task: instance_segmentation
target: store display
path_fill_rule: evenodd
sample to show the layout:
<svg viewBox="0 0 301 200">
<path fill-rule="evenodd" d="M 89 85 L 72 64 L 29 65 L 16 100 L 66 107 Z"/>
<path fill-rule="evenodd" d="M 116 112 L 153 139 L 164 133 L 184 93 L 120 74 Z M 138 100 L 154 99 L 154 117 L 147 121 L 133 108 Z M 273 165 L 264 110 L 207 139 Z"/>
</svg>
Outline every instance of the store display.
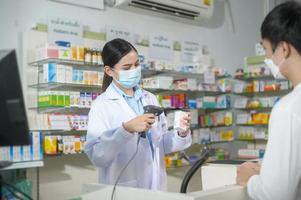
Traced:
<svg viewBox="0 0 301 200">
<path fill-rule="evenodd" d="M 56 41 L 54 44 L 50 43 L 45 43 L 38 46 L 37 46 L 35 54 L 36 61 L 47 59 L 52 58 L 50 59 L 55 59 L 70 60 L 82 62 L 89 65 L 95 65 L 95 66 L 103 64 L 101 54 L 101 50 L 97 48 L 92 48 L 80 46 L 73 46 L 70 42 L 62 41 Z"/>
<path fill-rule="evenodd" d="M 28 134 L 31 140 L 31 145 L 17 146 L 10 146 L 0 147 L 0 161 L 6 161 L 19 162 L 30 161 L 41 160 L 43 159 L 42 138 L 42 134 L 39 132 L 32 132 Z"/>
<path fill-rule="evenodd" d="M 181 94 L 171 95 L 157 95 L 158 100 L 160 104 L 163 108 L 184 108 L 188 105 L 186 103 L 187 95 L 182 93 Z"/>
<path fill-rule="evenodd" d="M 202 104 L 205 109 L 207 108 L 218 109 L 223 109 L 230 108 L 231 104 L 230 106 L 231 99 L 230 96 L 224 95 L 220 96 L 205 96 L 203 99 L 203 100 Z"/>
<path fill-rule="evenodd" d="M 70 136 L 53 135 L 49 136 L 45 136 L 44 139 L 44 153 L 47 155 L 69 154 L 74 154 L 83 153 L 84 151 L 84 144 L 86 139 L 85 136 L 76 135 Z"/>
<path fill-rule="evenodd" d="M 226 111 L 228 112 L 217 112 L 204 115 L 200 115 L 199 118 L 199 123 L 200 127 L 211 127 L 224 126 L 228 126 L 232 125 L 233 121 L 233 115 L 231 111 Z"/>
<path fill-rule="evenodd" d="M 239 148 L 238 153 L 239 158 L 246 159 L 256 159 L 263 158 L 265 151 L 266 150 L 260 149 L 240 149 Z"/>
<path fill-rule="evenodd" d="M 239 125 L 268 125 L 269 120 L 270 116 L 270 113 L 238 113 L 236 117 L 236 124 Z"/>
<path fill-rule="evenodd" d="M 238 139 L 243 140 L 256 140 L 260 139 L 263 140 L 267 140 L 267 137 L 268 133 L 266 129 L 256 129 L 252 127 L 240 127 L 238 130 Z"/>
<path fill-rule="evenodd" d="M 207 128 L 200 128 L 202 129 L 197 129 L 193 131 L 193 143 L 202 144 L 208 144 L 214 142 L 224 142 L 233 141 L 234 139 L 234 131 L 230 129 L 222 129 L 218 130 L 218 129 L 215 130 Z"/>
<path fill-rule="evenodd" d="M 238 82 L 234 84 L 234 93 L 249 93 L 268 92 L 272 92 L 279 91 L 288 90 L 291 88 L 291 84 L 287 81 L 277 81 L 279 82 L 271 81 L 251 81 L 253 82 L 246 83 L 242 82 Z"/>
<path fill-rule="evenodd" d="M 101 93 L 91 92 L 87 92 L 57 91 L 40 91 L 38 95 L 38 107 L 41 108 L 45 107 L 49 108 L 54 107 L 69 107 L 86 108 L 90 108 L 92 104 L 92 103 L 100 94 Z"/>
</svg>

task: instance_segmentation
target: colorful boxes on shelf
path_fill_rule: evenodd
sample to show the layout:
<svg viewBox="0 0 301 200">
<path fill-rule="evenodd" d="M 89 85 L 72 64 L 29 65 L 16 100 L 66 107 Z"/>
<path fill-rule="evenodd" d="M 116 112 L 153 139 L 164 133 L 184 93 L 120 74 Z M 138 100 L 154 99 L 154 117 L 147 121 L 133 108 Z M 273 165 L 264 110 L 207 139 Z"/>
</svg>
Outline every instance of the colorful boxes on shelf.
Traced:
<svg viewBox="0 0 301 200">
<path fill-rule="evenodd" d="M 32 132 L 28 134 L 31 139 L 31 145 L 17 146 L 12 146 L 0 147 L 0 161 L 7 161 L 18 162 L 31 161 L 42 160 L 43 158 L 42 138 L 42 134 L 39 132 Z"/>
<path fill-rule="evenodd" d="M 230 112 L 218 112 L 204 115 L 200 115 L 199 118 L 199 125 L 202 127 L 206 127 L 223 126 L 229 126 L 233 124 L 233 116 L 232 112 L 228 111 Z"/>
</svg>

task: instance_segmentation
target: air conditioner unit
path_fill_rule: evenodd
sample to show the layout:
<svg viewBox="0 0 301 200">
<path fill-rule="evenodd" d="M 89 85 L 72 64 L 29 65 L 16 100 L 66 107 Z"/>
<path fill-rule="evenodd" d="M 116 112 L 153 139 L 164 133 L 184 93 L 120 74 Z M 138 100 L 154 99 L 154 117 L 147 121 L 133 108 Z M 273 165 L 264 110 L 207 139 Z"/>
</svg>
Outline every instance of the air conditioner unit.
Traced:
<svg viewBox="0 0 301 200">
<path fill-rule="evenodd" d="M 148 15 L 157 16 L 174 20 L 186 23 L 195 24 L 200 24 L 205 21 L 211 18 L 213 14 L 214 6 L 214 0 L 115 0 L 114 7 L 121 9 Z"/>
</svg>

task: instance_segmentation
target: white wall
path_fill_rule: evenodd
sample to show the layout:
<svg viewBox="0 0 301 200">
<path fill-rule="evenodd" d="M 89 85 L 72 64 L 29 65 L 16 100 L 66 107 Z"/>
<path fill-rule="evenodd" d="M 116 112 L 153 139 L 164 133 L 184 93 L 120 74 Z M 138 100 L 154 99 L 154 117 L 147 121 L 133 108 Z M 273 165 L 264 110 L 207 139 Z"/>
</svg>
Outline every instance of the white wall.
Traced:
<svg viewBox="0 0 301 200">
<path fill-rule="evenodd" d="M 230 0 L 231 7 L 235 28 L 235 34 L 230 31 L 230 20 L 223 15 L 228 16 L 227 9 L 225 12 L 223 0 L 217 0 L 217 6 L 216 10 L 217 20 L 216 25 L 212 28 L 206 28 L 188 25 L 154 17 L 140 15 L 114 9 L 109 9 L 105 12 L 71 6 L 45 0 L 0 0 L 0 23 L 1 27 L 0 36 L 0 48 L 14 48 L 18 47 L 18 33 L 30 28 L 37 22 L 47 22 L 48 17 L 53 16 L 63 16 L 69 18 L 80 19 L 83 24 L 92 26 L 94 30 L 104 29 L 106 24 L 128 28 L 136 33 L 146 34 L 155 33 L 159 30 L 161 34 L 165 34 L 174 39 L 181 39 L 188 38 L 198 41 L 202 44 L 207 45 L 214 59 L 217 66 L 223 67 L 232 72 L 243 64 L 243 57 L 247 55 L 254 55 L 254 44 L 259 41 L 260 37 L 259 30 L 260 24 L 263 18 L 263 0 Z"/>
<path fill-rule="evenodd" d="M 243 56 L 254 55 L 254 44 L 258 42 L 260 38 L 259 30 L 261 22 L 263 19 L 263 0 L 230 0 L 231 8 L 234 21 L 235 33 L 231 32 L 230 25 L 230 20 L 226 17 L 229 13 L 224 10 L 224 1 L 218 0 L 216 16 L 209 28 L 188 25 L 154 17 L 140 15 L 123 11 L 113 9 L 109 9 L 105 12 L 76 7 L 43 0 L 0 0 L 0 49 L 5 48 L 16 48 L 20 49 L 20 33 L 31 28 L 37 22 L 47 22 L 48 17 L 54 17 L 58 16 L 70 18 L 79 19 L 83 24 L 91 26 L 93 30 L 98 31 L 104 28 L 106 24 L 121 27 L 129 28 L 133 32 L 143 34 L 149 34 L 159 32 L 168 36 L 175 40 L 179 40 L 187 38 L 198 41 L 202 44 L 206 45 L 215 61 L 216 66 L 223 67 L 230 72 L 234 72 L 236 68 L 243 66 Z M 79 189 L 82 182 L 91 182 L 96 180 L 97 175 L 93 167 L 89 165 L 88 160 L 83 156 L 68 158 L 64 157 L 60 158 L 47 159 L 45 168 L 41 169 L 41 199 L 64 199 L 76 195 L 80 193 Z M 34 171 L 30 170 L 30 176 L 34 177 Z"/>
</svg>

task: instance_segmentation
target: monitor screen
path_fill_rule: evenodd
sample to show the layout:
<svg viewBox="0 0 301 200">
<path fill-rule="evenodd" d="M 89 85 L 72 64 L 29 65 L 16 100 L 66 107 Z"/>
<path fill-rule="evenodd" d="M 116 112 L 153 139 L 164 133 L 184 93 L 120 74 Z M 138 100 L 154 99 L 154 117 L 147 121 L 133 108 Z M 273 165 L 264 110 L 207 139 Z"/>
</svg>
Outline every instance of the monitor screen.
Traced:
<svg viewBox="0 0 301 200">
<path fill-rule="evenodd" d="M 17 61 L 16 54 L 14 50 L 0 50 L 0 146 L 17 145 L 26 145 L 30 143 L 29 136 L 29 131 L 24 102 L 21 83 L 19 71 Z"/>
</svg>

